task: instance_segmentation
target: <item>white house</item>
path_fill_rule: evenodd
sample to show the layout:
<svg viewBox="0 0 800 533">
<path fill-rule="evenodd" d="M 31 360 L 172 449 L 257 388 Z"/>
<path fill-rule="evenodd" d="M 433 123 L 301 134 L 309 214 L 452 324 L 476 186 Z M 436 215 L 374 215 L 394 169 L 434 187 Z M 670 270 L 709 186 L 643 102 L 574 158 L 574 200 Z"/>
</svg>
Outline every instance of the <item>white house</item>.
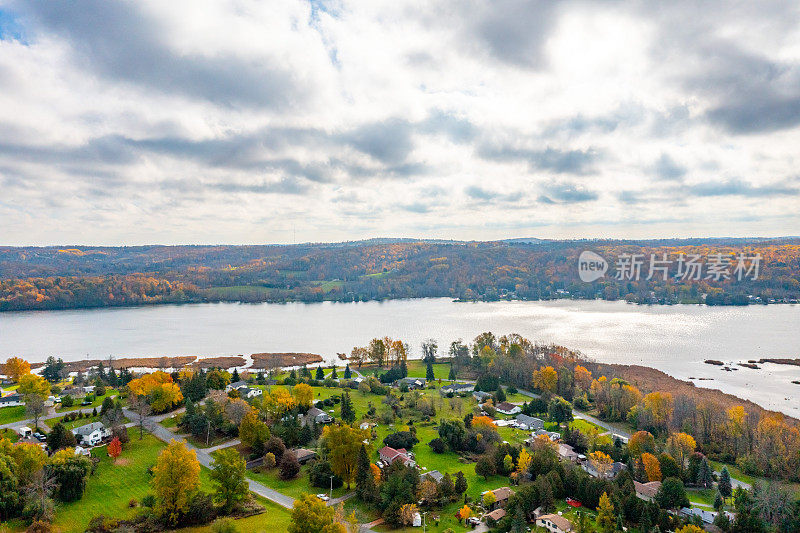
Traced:
<svg viewBox="0 0 800 533">
<path fill-rule="evenodd" d="M 244 386 L 246 387 L 241 387 L 237 389 L 238 392 L 241 398 L 246 399 L 250 399 L 259 396 L 263 394 L 263 390 L 256 388 L 251 388 Z"/>
<path fill-rule="evenodd" d="M 236 382 L 226 385 L 226 392 L 228 392 L 232 390 L 237 390 L 241 388 L 246 387 L 248 386 L 247 382 L 241 380 Z"/>
<path fill-rule="evenodd" d="M 103 439 L 111 436 L 111 431 L 104 426 L 102 422 L 95 422 L 90 424 L 75 428 L 71 431 L 75 436 L 78 443 L 84 446 L 95 446 L 101 443 Z"/>
<path fill-rule="evenodd" d="M 0 398 L 0 408 L 4 407 L 8 407 L 25 405 L 22 395 L 16 393 L 9 395 Z"/>
<path fill-rule="evenodd" d="M 533 431 L 541 429 L 544 427 L 544 421 L 538 418 L 523 414 L 517 414 L 516 419 L 517 427 L 524 430 L 529 430 Z"/>
<path fill-rule="evenodd" d="M 540 516 L 536 520 L 536 526 L 544 528 L 553 533 L 568 533 L 573 530 L 571 522 L 562 516 L 554 514 L 548 514 Z"/>
<path fill-rule="evenodd" d="M 506 415 L 513 415 L 517 414 L 521 412 L 521 408 L 519 405 L 515 405 L 507 402 L 502 402 L 495 406 L 497 412 Z"/>
</svg>

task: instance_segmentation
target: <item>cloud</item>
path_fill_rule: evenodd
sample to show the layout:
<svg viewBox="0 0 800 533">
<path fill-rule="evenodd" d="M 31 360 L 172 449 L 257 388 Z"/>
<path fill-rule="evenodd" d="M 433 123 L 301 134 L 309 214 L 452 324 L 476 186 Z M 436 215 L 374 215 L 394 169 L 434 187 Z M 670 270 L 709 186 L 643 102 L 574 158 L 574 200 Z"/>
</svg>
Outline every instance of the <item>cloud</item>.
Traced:
<svg viewBox="0 0 800 533">
<path fill-rule="evenodd" d="M 787 181 L 759 186 L 739 179 L 732 179 L 723 181 L 709 181 L 685 186 L 685 191 L 692 195 L 702 197 L 730 196 L 759 197 L 771 197 L 786 196 L 795 197 L 800 196 L 800 187 Z"/>
<path fill-rule="evenodd" d="M 545 204 L 570 204 L 587 202 L 596 200 L 600 197 L 598 193 L 589 189 L 582 185 L 578 184 L 562 182 L 552 182 L 541 186 L 542 193 L 537 200 Z"/>
<path fill-rule="evenodd" d="M 667 154 L 662 154 L 655 163 L 653 169 L 656 175 L 663 180 L 680 180 L 687 172 L 686 167 L 678 164 L 672 157 Z"/>
<path fill-rule="evenodd" d="M 591 173 L 593 165 L 599 157 L 595 150 L 562 150 L 549 147 L 543 150 L 523 148 L 519 148 L 511 146 L 484 145 L 478 148 L 478 155 L 485 159 L 504 162 L 515 161 L 523 161 L 528 163 L 531 169 L 550 171 L 556 173 L 583 174 Z"/>
</svg>

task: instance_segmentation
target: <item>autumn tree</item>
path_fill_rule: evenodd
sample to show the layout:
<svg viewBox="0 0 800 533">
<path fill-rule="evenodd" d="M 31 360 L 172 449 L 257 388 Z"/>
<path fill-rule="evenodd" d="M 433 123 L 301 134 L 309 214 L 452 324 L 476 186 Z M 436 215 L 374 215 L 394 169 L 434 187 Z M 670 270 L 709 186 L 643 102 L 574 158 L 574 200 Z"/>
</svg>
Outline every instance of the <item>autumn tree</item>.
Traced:
<svg viewBox="0 0 800 533">
<path fill-rule="evenodd" d="M 215 499 L 221 503 L 225 514 L 230 513 L 234 506 L 238 503 L 246 500 L 249 495 L 249 487 L 246 478 L 246 463 L 237 450 L 230 448 L 220 450 L 215 453 L 210 476 L 215 485 Z"/>
<path fill-rule="evenodd" d="M 297 383 L 293 388 L 293 393 L 295 401 L 298 406 L 307 408 L 311 407 L 313 399 L 313 392 L 312 387 L 307 384 L 303 383 Z"/>
<path fill-rule="evenodd" d="M 520 475 L 524 475 L 530 468 L 531 463 L 532 459 L 530 455 L 524 447 L 520 451 L 517 462 L 517 471 Z"/>
<path fill-rule="evenodd" d="M 242 443 L 251 449 L 255 454 L 260 455 L 264 453 L 266 444 L 270 438 L 270 432 L 268 426 L 258 418 L 254 410 L 250 409 L 243 417 L 239 426 L 239 437 Z"/>
<path fill-rule="evenodd" d="M 399 521 L 401 525 L 407 526 L 411 526 L 413 524 L 414 518 L 417 513 L 417 508 L 415 504 L 411 503 L 412 504 L 405 504 L 400 507 L 399 517 L 400 519 Z"/>
<path fill-rule="evenodd" d="M 536 388 L 545 393 L 555 393 L 558 381 L 558 376 L 555 370 L 552 366 L 547 366 L 533 372 L 533 383 Z"/>
<path fill-rule="evenodd" d="M 606 478 L 610 472 L 613 464 L 613 459 L 607 454 L 599 450 L 589 454 L 589 463 L 595 470 L 600 478 Z"/>
<path fill-rule="evenodd" d="M 10 357 L 3 366 L 3 373 L 9 377 L 14 382 L 19 383 L 22 376 L 30 374 L 31 368 L 29 363 L 23 359 L 18 357 Z"/>
<path fill-rule="evenodd" d="M 387 347 L 383 340 L 378 338 L 375 338 L 370 341 L 368 348 L 369 357 L 370 361 L 379 367 L 383 366 L 386 360 L 387 352 Z"/>
<path fill-rule="evenodd" d="M 639 456 L 645 453 L 651 454 L 655 452 L 655 439 L 652 434 L 646 431 L 638 431 L 630 437 L 628 444 L 628 450 L 632 456 Z"/>
<path fill-rule="evenodd" d="M 361 369 L 363 363 L 368 360 L 369 354 L 366 348 L 360 347 L 354 347 L 351 351 L 349 358 L 350 361 L 356 363 L 359 369 Z"/>
<path fill-rule="evenodd" d="M 348 491 L 355 478 L 359 452 L 363 441 L 369 438 L 369 433 L 365 430 L 357 429 L 345 424 L 334 426 L 326 426 L 323 432 L 323 444 L 326 448 L 333 472 L 340 477 L 347 485 Z"/>
<path fill-rule="evenodd" d="M 178 384 L 174 383 L 171 375 L 162 371 L 157 371 L 132 380 L 128 385 L 129 389 L 132 395 L 141 398 L 145 398 L 153 411 L 157 413 L 165 412 L 183 401 L 183 395 Z"/>
<path fill-rule="evenodd" d="M 662 474 L 659 461 L 655 456 L 646 452 L 641 455 L 640 459 L 642 462 L 647 477 L 647 481 L 661 481 L 662 477 Z"/>
<path fill-rule="evenodd" d="M 460 523 L 461 522 L 473 516 L 473 511 L 469 506 L 465 504 L 464 506 L 457 511 L 456 516 Z"/>
<path fill-rule="evenodd" d="M 107 447 L 107 451 L 108 455 L 112 458 L 115 464 L 118 457 L 119 457 L 122 451 L 122 446 L 118 437 L 114 437 Z"/>
<path fill-rule="evenodd" d="M 672 457 L 676 460 L 682 472 L 685 467 L 689 457 L 696 450 L 696 441 L 692 436 L 686 433 L 671 434 L 667 442 L 667 449 Z"/>
<path fill-rule="evenodd" d="M 610 533 L 614 531 L 616 526 L 615 509 L 607 493 L 603 492 L 599 500 L 599 503 L 597 509 L 598 513 L 597 518 L 597 524 L 601 533 Z"/>
<path fill-rule="evenodd" d="M 315 496 L 310 494 L 303 494 L 295 500 L 291 514 L 291 522 L 288 528 L 288 533 L 344 533 L 344 525 L 334 522 L 335 509 L 326 505 L 325 503 Z"/>
<path fill-rule="evenodd" d="M 158 515 L 171 525 L 176 525 L 180 517 L 188 508 L 190 498 L 198 488 L 200 483 L 200 465 L 195 452 L 186 448 L 185 443 L 172 440 L 166 448 L 161 452 L 153 469 L 153 478 L 152 482 L 156 495 L 157 504 L 155 509 Z"/>
<path fill-rule="evenodd" d="M 142 440 L 145 427 L 148 418 L 152 412 L 152 410 L 145 396 L 138 396 L 134 394 L 131 394 L 128 399 L 129 407 L 136 415 L 136 423 L 140 430 L 140 440 Z"/>
<path fill-rule="evenodd" d="M 38 427 L 39 418 L 44 414 L 45 408 L 44 403 L 51 391 L 51 386 L 45 379 L 40 376 L 31 373 L 22 375 L 19 381 L 18 391 L 23 397 L 25 401 L 27 414 L 33 417 L 35 421 L 35 426 Z"/>
<path fill-rule="evenodd" d="M 591 385 L 592 381 L 592 375 L 590 371 L 581 365 L 577 365 L 574 370 L 574 374 L 573 378 L 576 389 L 583 392 L 588 391 Z"/>
</svg>

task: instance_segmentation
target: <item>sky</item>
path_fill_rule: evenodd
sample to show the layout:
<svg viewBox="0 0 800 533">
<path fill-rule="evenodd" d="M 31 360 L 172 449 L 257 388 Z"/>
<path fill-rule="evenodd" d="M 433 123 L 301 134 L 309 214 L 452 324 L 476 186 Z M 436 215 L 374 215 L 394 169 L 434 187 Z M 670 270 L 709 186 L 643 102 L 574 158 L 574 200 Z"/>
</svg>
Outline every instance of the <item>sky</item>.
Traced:
<svg viewBox="0 0 800 533">
<path fill-rule="evenodd" d="M 0 245 L 195 243 L 292 243 L 402 237 L 454 239 L 737 236 L 800 235 L 800 6 L 799 2 L 472 0 L 97 1 L 0 0 Z"/>
</svg>

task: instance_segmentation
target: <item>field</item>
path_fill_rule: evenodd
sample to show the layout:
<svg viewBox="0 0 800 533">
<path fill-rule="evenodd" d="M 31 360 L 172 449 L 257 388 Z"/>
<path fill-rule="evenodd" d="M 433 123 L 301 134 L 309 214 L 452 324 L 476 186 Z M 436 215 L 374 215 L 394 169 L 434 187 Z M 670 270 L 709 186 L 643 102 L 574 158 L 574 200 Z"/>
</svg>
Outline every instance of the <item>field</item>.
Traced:
<svg viewBox="0 0 800 533">
<path fill-rule="evenodd" d="M 118 394 L 118 391 L 112 388 L 106 388 L 104 396 L 96 396 L 93 402 L 89 405 L 84 406 L 80 405 L 86 395 L 74 398 L 76 404 L 69 408 L 59 408 L 56 412 L 60 414 L 75 411 L 86 411 L 90 413 L 95 407 L 99 408 L 107 397 L 115 398 Z"/>
<path fill-rule="evenodd" d="M 116 464 L 106 455 L 105 447 L 93 448 L 92 455 L 100 460 L 94 475 L 90 476 L 84 496 L 80 501 L 66 504 L 58 504 L 54 524 L 62 533 L 83 531 L 92 517 L 101 514 L 118 518 L 129 518 L 137 512 L 127 505 L 131 499 L 139 500 L 150 492 L 150 478 L 147 469 L 155 464 L 158 455 L 165 445 L 150 434 L 146 434 L 143 440 L 139 440 L 138 435 L 134 430 L 129 429 L 130 440 Z M 203 470 L 201 474 L 202 485 L 206 490 L 211 489 L 207 471 Z"/>
<path fill-rule="evenodd" d="M 268 500 L 258 497 L 257 501 L 265 507 L 265 512 L 261 514 L 246 518 L 235 520 L 235 524 L 240 532 L 257 533 L 270 532 L 287 531 L 291 520 L 290 511 Z M 211 525 L 206 526 L 187 528 L 176 530 L 177 533 L 209 533 L 213 530 Z"/>
<path fill-rule="evenodd" d="M 329 494 L 329 488 L 321 488 L 311 486 L 308 474 L 308 466 L 304 466 L 296 479 L 286 481 L 282 480 L 278 477 L 278 468 L 273 468 L 264 473 L 252 471 L 248 471 L 248 477 L 293 498 L 298 498 L 304 493 L 316 494 L 321 493 Z M 333 497 L 336 498 L 342 496 L 347 492 L 346 485 L 333 490 Z"/>
<path fill-rule="evenodd" d="M 0 424 L 6 424 L 16 422 L 28 418 L 25 412 L 25 406 L 13 406 L 11 407 L 5 407 L 0 410 Z"/>
</svg>

